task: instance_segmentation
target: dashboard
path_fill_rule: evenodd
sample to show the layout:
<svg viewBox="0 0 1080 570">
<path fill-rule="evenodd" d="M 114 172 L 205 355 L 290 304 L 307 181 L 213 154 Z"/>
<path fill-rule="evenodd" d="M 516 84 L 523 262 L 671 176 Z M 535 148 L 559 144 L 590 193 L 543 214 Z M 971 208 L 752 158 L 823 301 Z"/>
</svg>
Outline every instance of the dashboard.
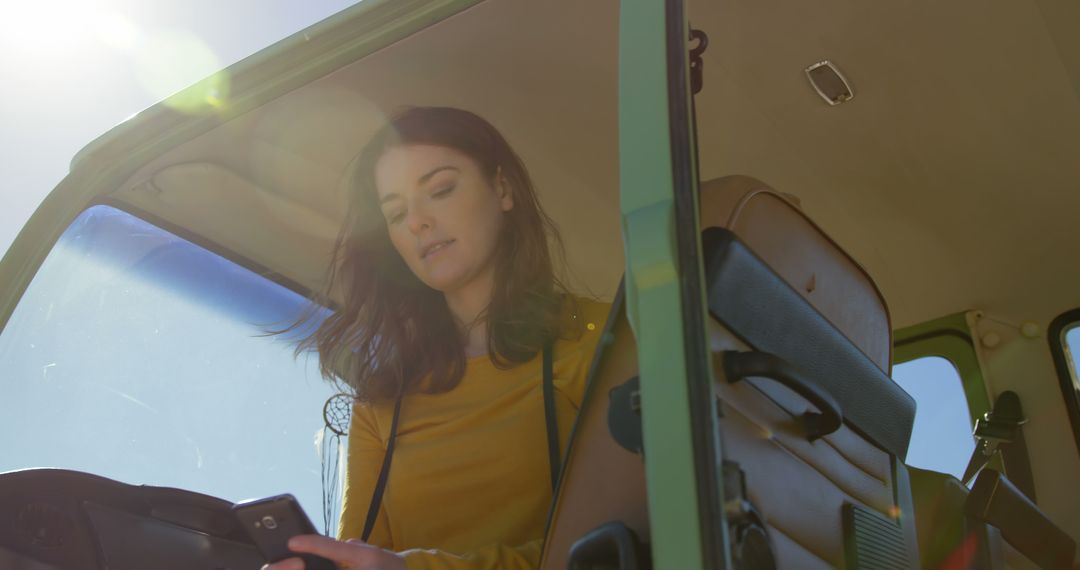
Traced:
<svg viewBox="0 0 1080 570">
<path fill-rule="evenodd" d="M 179 489 L 131 485 L 83 472 L 59 469 L 27 469 L 0 474 L 0 568 L 18 570 L 142 570 L 149 568 L 169 570 L 258 570 L 265 562 L 233 515 L 229 501 Z"/>
</svg>

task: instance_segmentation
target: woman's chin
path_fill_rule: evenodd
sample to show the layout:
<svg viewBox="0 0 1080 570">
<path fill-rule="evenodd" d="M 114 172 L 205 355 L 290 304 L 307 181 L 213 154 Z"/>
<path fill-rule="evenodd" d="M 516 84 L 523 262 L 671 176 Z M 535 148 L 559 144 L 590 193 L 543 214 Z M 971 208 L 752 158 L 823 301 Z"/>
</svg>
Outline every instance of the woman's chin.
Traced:
<svg viewBox="0 0 1080 570">
<path fill-rule="evenodd" d="M 428 271 L 424 276 L 422 280 L 427 286 L 438 291 L 445 293 L 451 292 L 462 287 L 466 280 L 464 272 L 452 270 L 449 268 L 437 268 L 433 271 Z"/>
</svg>

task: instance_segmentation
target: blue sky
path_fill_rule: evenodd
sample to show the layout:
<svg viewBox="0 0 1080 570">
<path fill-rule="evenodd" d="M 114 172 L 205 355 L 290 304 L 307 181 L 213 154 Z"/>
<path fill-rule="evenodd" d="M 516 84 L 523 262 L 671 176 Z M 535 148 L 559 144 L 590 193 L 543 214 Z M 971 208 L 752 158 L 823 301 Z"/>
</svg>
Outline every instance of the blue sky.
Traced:
<svg viewBox="0 0 1080 570">
<path fill-rule="evenodd" d="M 353 4 L 358 0 L 233 0 L 156 0 L 152 2 L 129 0 L 40 0 L 5 3 L 0 21 L 0 149 L 0 254 L 6 252 L 19 230 L 45 196 L 63 178 L 73 155 L 90 141 L 133 114 L 209 74 Z"/>
<path fill-rule="evenodd" d="M 974 449 L 970 413 L 958 372 L 952 363 L 942 357 L 924 357 L 894 366 L 892 375 L 896 382 L 915 399 L 917 406 L 915 421 L 908 454 L 906 460 L 909 465 L 951 474 L 960 479 Z"/>
</svg>

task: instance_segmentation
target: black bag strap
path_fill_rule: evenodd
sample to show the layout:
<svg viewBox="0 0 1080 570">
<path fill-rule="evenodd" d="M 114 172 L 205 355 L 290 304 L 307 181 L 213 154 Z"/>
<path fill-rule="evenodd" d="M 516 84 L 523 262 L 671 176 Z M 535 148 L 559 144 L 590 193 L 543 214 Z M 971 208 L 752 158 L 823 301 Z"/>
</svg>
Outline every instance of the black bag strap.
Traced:
<svg viewBox="0 0 1080 570">
<path fill-rule="evenodd" d="M 400 395 L 396 401 L 387 448 L 369 508 L 361 537 L 362 542 L 367 542 L 373 528 L 382 500 L 387 481 L 395 444 L 402 399 Z"/>
<path fill-rule="evenodd" d="M 557 419 L 554 397 L 553 372 L 553 361 L 551 345 L 549 342 L 544 348 L 543 355 L 543 391 L 546 427 L 548 443 L 550 475 L 553 494 L 557 488 L 561 465 L 561 458 Z"/>
<path fill-rule="evenodd" d="M 543 349 L 543 391 L 552 487 L 553 491 L 557 488 L 561 462 L 557 420 L 554 397 L 552 347 L 550 341 Z M 396 402 L 386 451 L 368 511 L 361 537 L 362 542 L 367 542 L 374 526 L 385 489 L 395 445 L 402 401 L 400 395 Z"/>
</svg>

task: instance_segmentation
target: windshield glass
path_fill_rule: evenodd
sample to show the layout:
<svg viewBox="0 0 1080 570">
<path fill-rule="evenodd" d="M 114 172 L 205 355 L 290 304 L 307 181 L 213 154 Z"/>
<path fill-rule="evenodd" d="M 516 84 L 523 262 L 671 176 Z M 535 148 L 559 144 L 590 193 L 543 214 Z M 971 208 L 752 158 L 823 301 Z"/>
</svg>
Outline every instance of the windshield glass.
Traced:
<svg viewBox="0 0 1080 570">
<path fill-rule="evenodd" d="M 316 355 L 294 357 L 290 339 L 265 334 L 268 330 L 287 324 L 309 306 L 307 299 L 254 272 L 123 211 L 105 205 L 87 209 L 68 228 L 42 266 L 0 337 L 0 362 L 5 363 L 0 382 L 0 471 L 39 467 L 56 467 L 86 471 L 128 483 L 180 487 L 232 500 L 292 492 L 319 527 L 323 521 L 320 477 L 323 462 L 330 468 L 337 464 L 333 449 L 322 461 L 318 452 L 323 434 L 323 405 L 335 390 L 319 377 Z"/>
</svg>

